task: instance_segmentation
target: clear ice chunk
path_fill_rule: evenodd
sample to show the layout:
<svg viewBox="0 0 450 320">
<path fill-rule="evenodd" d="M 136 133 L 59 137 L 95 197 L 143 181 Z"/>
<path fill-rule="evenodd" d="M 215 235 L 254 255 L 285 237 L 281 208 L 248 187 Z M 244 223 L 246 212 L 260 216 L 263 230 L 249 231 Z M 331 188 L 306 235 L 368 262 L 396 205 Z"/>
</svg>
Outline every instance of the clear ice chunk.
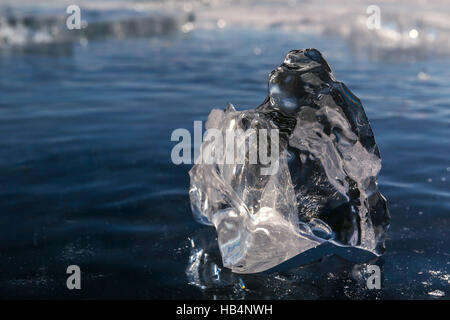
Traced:
<svg viewBox="0 0 450 320">
<path fill-rule="evenodd" d="M 224 137 L 224 151 L 231 142 L 235 144 L 237 150 L 244 150 L 244 161 L 237 161 L 238 151 L 234 163 L 218 160 L 208 163 L 197 161 L 190 171 L 190 198 L 192 211 L 197 221 L 215 227 L 218 235 L 218 242 L 224 266 L 238 273 L 255 273 L 269 269 L 305 251 L 328 241 L 341 246 L 354 246 L 381 256 L 384 250 L 384 236 L 389 224 L 390 218 L 385 199 L 377 189 L 377 176 L 381 168 L 381 157 L 370 125 L 361 103 L 342 82 L 336 80 L 328 64 L 317 49 L 306 49 L 290 51 L 281 65 L 269 74 L 269 94 L 260 106 L 253 110 L 237 111 L 231 104 L 224 110 L 212 109 L 206 124 L 206 129 L 218 129 Z M 274 174 L 262 174 L 260 169 L 268 166 L 258 158 L 256 163 L 251 161 L 252 140 L 250 136 L 257 129 L 279 129 L 277 169 Z M 233 139 L 225 140 L 226 130 L 239 132 Z M 213 148 L 210 141 L 205 140 L 201 147 L 202 151 Z"/>
</svg>

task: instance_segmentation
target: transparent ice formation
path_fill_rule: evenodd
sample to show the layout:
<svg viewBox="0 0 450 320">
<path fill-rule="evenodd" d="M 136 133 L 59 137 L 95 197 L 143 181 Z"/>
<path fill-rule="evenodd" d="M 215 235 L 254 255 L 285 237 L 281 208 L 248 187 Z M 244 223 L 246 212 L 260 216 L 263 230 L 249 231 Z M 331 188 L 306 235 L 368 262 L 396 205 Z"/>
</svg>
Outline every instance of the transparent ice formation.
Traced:
<svg viewBox="0 0 450 320">
<path fill-rule="evenodd" d="M 191 178 L 190 193 L 191 207 L 197 221 L 215 227 L 218 235 L 218 242 L 224 266 L 238 273 L 255 273 L 269 269 L 305 251 L 328 241 L 341 246 L 354 246 L 381 256 L 384 250 L 384 236 L 390 220 L 385 198 L 378 191 L 377 176 L 381 168 L 381 159 L 370 125 L 360 101 L 342 82 L 336 81 L 329 66 L 318 50 L 314 49 L 290 51 L 281 65 L 269 75 L 269 94 L 264 102 L 254 110 L 236 111 L 232 104 L 224 110 L 211 110 L 205 129 L 217 128 L 225 135 L 225 129 L 242 129 L 240 139 L 236 138 L 237 149 L 245 150 L 245 161 L 237 164 L 220 161 L 209 164 L 200 162 L 194 165 L 189 173 Z M 243 139 L 255 129 L 279 129 L 279 145 L 278 170 L 273 175 L 262 175 L 260 168 L 268 165 L 249 161 L 250 139 Z M 210 142 L 205 141 L 200 149 L 211 148 Z"/>
</svg>

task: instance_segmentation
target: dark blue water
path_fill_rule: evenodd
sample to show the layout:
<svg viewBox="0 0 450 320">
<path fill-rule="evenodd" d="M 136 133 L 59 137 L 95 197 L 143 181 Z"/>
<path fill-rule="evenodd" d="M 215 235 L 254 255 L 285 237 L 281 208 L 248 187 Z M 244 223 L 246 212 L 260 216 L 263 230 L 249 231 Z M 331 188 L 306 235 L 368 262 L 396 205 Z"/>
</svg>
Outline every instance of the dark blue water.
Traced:
<svg viewBox="0 0 450 320">
<path fill-rule="evenodd" d="M 416 62 L 371 60 L 363 56 L 355 56 L 346 43 L 337 39 L 277 31 L 230 30 L 202 31 L 159 38 L 126 40 L 104 40 L 32 53 L 8 51 L 0 55 L 0 298 L 285 298 L 292 299 L 439 298 L 435 292 L 447 299 L 450 292 L 449 238 L 450 183 L 450 60 L 431 58 Z M 361 271 L 362 265 L 335 256 L 327 257 L 317 262 L 274 274 L 240 276 L 223 269 L 219 275 L 208 268 L 221 264 L 212 229 L 195 223 L 190 212 L 188 165 L 177 166 L 171 163 L 171 132 L 178 127 L 193 130 L 193 120 L 205 120 L 213 107 L 223 108 L 230 101 L 239 109 L 252 108 L 260 104 L 266 95 L 268 73 L 279 65 L 288 50 L 315 47 L 322 51 L 335 73 L 363 102 L 382 154 L 383 166 L 379 181 L 381 192 L 387 197 L 392 219 L 384 256 L 373 262 L 381 266 L 383 282 L 381 290 L 367 290 Z M 82 269 L 82 290 L 69 291 L 66 287 L 66 267 L 73 263 Z M 190 256 L 199 250 L 208 253 L 204 267 L 194 276 L 185 274 Z M 430 78 L 417 77 L 420 72 L 426 73 Z"/>
</svg>

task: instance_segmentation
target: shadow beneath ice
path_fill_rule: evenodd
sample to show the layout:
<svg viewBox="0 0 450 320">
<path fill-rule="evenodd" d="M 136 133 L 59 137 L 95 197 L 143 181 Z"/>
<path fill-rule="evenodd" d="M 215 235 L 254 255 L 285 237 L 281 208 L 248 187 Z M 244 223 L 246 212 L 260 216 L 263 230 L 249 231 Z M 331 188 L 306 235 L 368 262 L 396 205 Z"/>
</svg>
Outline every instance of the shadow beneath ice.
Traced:
<svg viewBox="0 0 450 320">
<path fill-rule="evenodd" d="M 317 247 L 308 250 L 262 273 L 269 274 L 279 272 L 287 271 L 302 265 L 313 263 L 324 257 L 332 255 L 336 255 L 350 262 L 357 263 L 365 263 L 369 264 L 374 262 L 377 260 L 377 256 L 370 252 L 358 248 L 341 246 L 335 245 L 329 242 L 325 242 Z"/>
<path fill-rule="evenodd" d="M 223 266 L 214 228 L 201 228 L 191 238 L 191 250 L 186 272 L 188 283 L 197 287 L 202 291 L 203 298 L 208 299 L 349 299 L 375 299 L 380 297 L 382 290 L 371 290 L 367 288 L 367 279 L 371 274 L 367 272 L 367 265 L 376 264 L 382 269 L 384 263 L 383 259 L 356 248 L 339 247 L 330 243 L 326 243 L 316 248 L 307 251 L 275 267 L 264 272 L 253 274 L 238 274 Z"/>
</svg>

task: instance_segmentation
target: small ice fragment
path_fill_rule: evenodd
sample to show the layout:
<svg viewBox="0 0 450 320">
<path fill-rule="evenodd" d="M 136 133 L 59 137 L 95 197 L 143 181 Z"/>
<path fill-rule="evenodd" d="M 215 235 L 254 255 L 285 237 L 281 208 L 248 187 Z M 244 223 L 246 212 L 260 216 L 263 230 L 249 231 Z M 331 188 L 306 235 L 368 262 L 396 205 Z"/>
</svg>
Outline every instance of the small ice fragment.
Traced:
<svg viewBox="0 0 450 320">
<path fill-rule="evenodd" d="M 429 295 L 437 297 L 441 297 L 445 296 L 445 293 L 443 291 L 439 290 L 435 290 L 427 293 L 429 294 Z"/>
</svg>

